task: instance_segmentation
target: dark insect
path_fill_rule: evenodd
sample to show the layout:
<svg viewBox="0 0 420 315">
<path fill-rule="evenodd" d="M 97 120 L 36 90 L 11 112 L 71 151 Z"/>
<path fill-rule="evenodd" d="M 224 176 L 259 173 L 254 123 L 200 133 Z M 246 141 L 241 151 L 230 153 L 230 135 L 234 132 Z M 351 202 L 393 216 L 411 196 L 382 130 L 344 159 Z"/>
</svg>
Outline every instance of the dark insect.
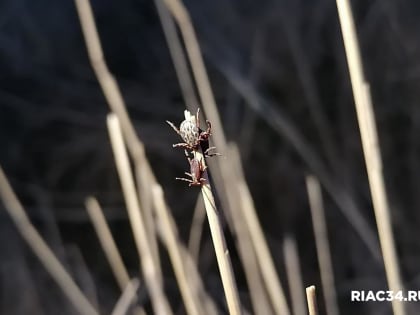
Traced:
<svg viewBox="0 0 420 315">
<path fill-rule="evenodd" d="M 185 181 L 189 183 L 189 186 L 202 186 L 206 179 L 202 177 L 202 176 L 204 172 L 207 168 L 203 163 L 203 162 L 200 158 L 200 160 L 196 157 L 194 151 L 193 154 L 193 158 L 190 158 L 187 151 L 185 149 L 184 151 L 190 165 L 190 173 L 186 172 L 184 173 L 187 175 L 192 178 L 177 178 L 175 179 Z"/>
<path fill-rule="evenodd" d="M 205 155 L 206 156 L 220 155 L 216 153 L 210 154 L 207 153 L 215 147 L 209 147 L 209 138 L 211 135 L 211 125 L 210 121 L 206 120 L 207 126 L 207 131 L 200 129 L 199 122 L 199 110 L 198 108 L 196 115 L 192 116 L 188 113 L 185 120 L 181 122 L 179 130 L 171 121 L 166 121 L 180 136 L 185 142 L 181 143 L 173 144 L 173 147 L 181 147 L 188 150 L 195 151 L 201 148 Z"/>
</svg>

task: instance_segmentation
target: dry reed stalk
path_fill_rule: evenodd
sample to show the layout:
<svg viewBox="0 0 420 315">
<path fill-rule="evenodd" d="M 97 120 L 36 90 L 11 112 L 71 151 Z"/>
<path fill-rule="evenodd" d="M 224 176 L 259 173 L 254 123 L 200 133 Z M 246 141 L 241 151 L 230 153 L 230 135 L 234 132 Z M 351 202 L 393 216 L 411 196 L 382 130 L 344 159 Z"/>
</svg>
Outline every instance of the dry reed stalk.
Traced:
<svg viewBox="0 0 420 315">
<path fill-rule="evenodd" d="M 173 16 L 181 32 L 190 64 L 202 105 L 205 109 L 206 115 L 212 122 L 213 128 L 218 131 L 213 137 L 217 147 L 222 152 L 224 152 L 226 143 L 221 122 L 219 117 L 215 99 L 213 95 L 209 79 L 205 67 L 200 48 L 195 31 L 191 22 L 190 17 L 185 7 L 181 1 L 177 0 L 163 0 L 169 10 Z"/>
<path fill-rule="evenodd" d="M 216 315 L 220 313 L 217 308 L 214 302 L 205 290 L 202 280 L 199 273 L 198 268 L 191 255 L 187 249 L 183 244 L 180 244 L 180 248 L 183 256 L 184 257 L 185 267 L 188 271 L 188 276 L 190 280 L 191 285 L 195 288 L 198 293 L 199 299 L 203 306 L 202 306 L 205 310 L 205 314 L 210 315 Z M 174 227 L 176 225 L 172 224 Z"/>
<path fill-rule="evenodd" d="M 142 217 L 140 207 L 135 188 L 133 175 L 131 171 L 128 156 L 126 150 L 118 117 L 112 113 L 107 116 L 107 124 L 108 128 L 117 169 L 119 175 L 126 204 L 138 252 L 140 257 L 143 274 L 146 286 L 150 295 L 154 311 L 157 315 L 170 314 L 172 313 L 162 287 L 159 274 L 158 269 L 154 262 L 150 246 L 146 232 L 144 221 Z"/>
<path fill-rule="evenodd" d="M 98 295 L 97 290 L 93 276 L 89 269 L 80 249 L 76 244 L 70 244 L 65 246 L 66 260 L 69 269 L 72 270 L 72 276 L 75 282 L 77 283 L 81 290 L 94 307 L 96 309 L 100 309 L 98 301 Z"/>
<path fill-rule="evenodd" d="M 89 216 L 93 224 L 102 247 L 105 253 L 114 275 L 121 290 L 125 292 L 130 284 L 130 280 L 128 272 L 124 264 L 105 217 L 102 209 L 96 198 L 92 197 L 88 197 L 85 202 L 85 205 L 88 211 Z M 143 315 L 145 313 L 142 307 L 136 306 L 133 311 L 135 315 Z"/>
<path fill-rule="evenodd" d="M 227 146 L 216 104 L 211 88 L 203 60 L 199 44 L 187 10 L 181 1 L 177 0 L 163 0 L 175 19 L 180 29 L 184 42 L 200 97 L 202 103 L 208 118 L 212 121 L 213 129 L 219 131 L 213 137 L 218 150 L 223 152 Z M 238 161 L 233 159 L 229 165 L 225 165 L 224 163 L 220 163 L 214 175 L 221 189 L 221 198 L 233 214 L 235 208 L 228 200 L 236 200 L 237 193 L 235 189 L 230 187 L 224 183 L 222 176 Z M 289 309 L 282 298 L 278 302 L 278 297 L 273 294 L 272 299 L 273 305 L 283 304 L 281 307 L 275 307 L 278 315 L 282 310 Z M 240 238 L 237 242 L 241 242 Z"/>
<path fill-rule="evenodd" d="M 99 315 L 98 311 L 91 304 L 73 280 L 61 263 L 57 258 L 30 221 L 22 205 L 15 194 L 4 173 L 0 166 L 0 196 L 3 201 L 6 211 L 10 216 L 20 234 L 25 241 L 44 266 L 48 272 L 71 302 L 73 306 L 80 314 L 89 315 Z"/>
<path fill-rule="evenodd" d="M 306 176 L 306 183 L 310 207 L 315 238 L 315 241 L 320 270 L 321 280 L 327 315 L 339 315 L 339 310 L 336 295 L 334 280 L 334 273 L 329 244 L 328 235 L 324 210 L 321 187 L 319 181 L 313 176 Z"/>
<path fill-rule="evenodd" d="M 245 206 L 241 202 L 237 184 L 240 181 L 237 177 L 238 174 L 234 172 L 234 169 L 228 168 L 222 174 L 222 178 L 226 187 L 230 187 L 230 191 L 226 194 L 228 203 L 231 210 L 231 215 L 230 226 L 236 232 L 237 246 L 244 271 L 254 314 L 273 314 L 269 298 L 263 278 L 258 259 L 256 256 L 256 251 L 253 244 L 249 229 L 243 214 L 245 210 Z M 228 147 L 227 156 L 235 158 L 236 156 L 230 152 L 231 147 Z"/>
<path fill-rule="evenodd" d="M 181 1 L 175 0 L 163 0 L 174 17 L 181 31 L 199 94 L 202 103 L 208 116 L 212 122 L 213 128 L 219 132 L 213 136 L 219 150 L 223 151 L 226 147 L 226 142 L 216 104 L 204 64 L 199 45 L 188 13 Z M 226 174 L 230 168 L 227 164 L 221 163 L 214 174 L 217 182 L 219 183 L 221 194 L 221 198 L 228 207 L 232 217 L 236 217 L 240 216 L 240 209 L 234 206 L 237 194 L 236 190 L 225 183 L 223 179 L 223 174 Z M 255 278 L 259 274 L 253 271 L 254 263 L 248 259 L 256 258 L 253 251 L 246 250 L 247 242 L 243 237 L 237 237 L 238 244 L 249 286 L 256 286 L 260 282 Z M 253 300 L 253 306 L 261 308 L 267 304 L 263 301 L 255 301 L 255 295 L 262 297 L 263 291 L 259 287 L 256 291 L 250 288 L 251 297 Z M 239 231 L 241 224 L 238 223 L 234 229 L 237 234 L 245 235 L 248 231 Z M 172 41 L 178 40 L 175 36 Z M 277 304 L 277 302 L 272 303 Z"/>
<path fill-rule="evenodd" d="M 285 259 L 285 263 L 289 286 L 292 305 L 293 315 L 303 315 L 307 314 L 305 307 L 305 303 L 304 288 L 300 266 L 300 261 L 297 247 L 295 238 L 290 236 L 286 236 L 284 240 L 283 246 L 283 250 Z"/>
<path fill-rule="evenodd" d="M 309 315 L 318 315 L 318 309 L 316 299 L 316 290 L 314 285 L 311 286 L 306 288 L 307 303 L 308 305 Z"/>
<path fill-rule="evenodd" d="M 203 202 L 202 196 L 200 194 L 197 199 L 195 207 L 192 221 L 189 235 L 188 248 L 194 261 L 198 264 L 199 260 L 200 247 L 202 236 L 203 226 L 205 219 L 206 214 Z"/>
<path fill-rule="evenodd" d="M 390 216 L 390 212 L 382 170 L 382 163 L 374 112 L 368 82 L 364 79 L 363 69 L 359 46 L 352 13 L 351 6 L 347 0 L 336 0 L 337 6 L 342 33 L 350 76 L 353 93 L 361 137 L 363 150 L 367 171 L 370 189 L 376 220 L 389 289 L 395 292 L 403 289 L 393 234 Z M 392 299 L 392 304 L 393 310 L 395 315 L 405 315 L 404 304 L 396 299 Z"/>
<path fill-rule="evenodd" d="M 247 226 L 260 268 L 271 302 L 277 315 L 290 315 L 290 311 L 287 302 L 283 288 L 275 268 L 274 262 L 272 257 L 255 209 L 254 203 L 251 196 L 249 189 L 245 181 L 237 147 L 233 145 L 230 146 L 229 155 L 234 160 L 240 161 L 234 168 L 235 172 L 237 174 L 237 182 L 235 185 L 238 191 L 238 198 L 241 202 L 242 217 L 243 216 Z"/>
<path fill-rule="evenodd" d="M 122 291 L 126 288 L 130 280 L 129 275 L 124 264 L 116 244 L 110 230 L 105 217 L 101 208 L 96 198 L 90 197 L 86 199 L 85 205 L 96 232 L 98 236 L 99 240 L 109 262 L 112 270 L 119 286 Z"/>
<path fill-rule="evenodd" d="M 213 300 L 210 298 L 205 290 L 196 264 L 195 264 L 190 252 L 187 249 L 180 241 L 176 243 L 183 258 L 184 266 L 185 270 L 188 270 L 187 277 L 189 278 L 188 282 L 194 289 L 197 294 L 200 304 L 201 302 L 205 310 L 205 314 L 212 315 L 216 315 L 220 312 L 218 312 Z M 168 248 L 168 233 L 173 233 L 178 236 L 178 231 L 170 210 L 165 202 L 163 198 L 164 206 L 162 209 L 165 209 L 168 217 L 169 223 L 165 225 L 160 221 L 157 222 L 157 232 L 163 244 Z"/>
<path fill-rule="evenodd" d="M 201 308 L 196 295 L 189 281 L 187 276 L 182 254 L 179 245 L 178 236 L 172 227 L 168 211 L 166 207 L 161 186 L 156 183 L 152 188 L 152 193 L 155 211 L 165 233 L 165 242 L 180 289 L 183 301 L 188 315 L 203 315 L 204 311 Z"/>
<path fill-rule="evenodd" d="M 167 7 L 163 4 L 163 0 L 155 0 L 155 4 L 168 46 L 178 79 L 186 107 L 192 112 L 196 112 L 199 103 L 196 94 L 192 80 L 183 48 L 179 38 L 175 24 L 172 17 L 169 13 Z"/>
<path fill-rule="evenodd" d="M 132 304 L 136 301 L 137 297 L 137 291 L 140 285 L 140 283 L 138 279 L 134 278 L 133 279 L 128 281 L 126 286 L 124 289 L 122 294 L 116 304 L 111 314 L 112 315 L 123 315 L 127 314 L 128 311 Z M 141 314 L 145 314 L 143 310 Z"/>
<path fill-rule="evenodd" d="M 127 144 L 127 147 L 134 161 L 136 170 L 145 169 L 148 174 L 152 174 L 150 166 L 145 156 L 143 144 L 139 141 L 134 127 L 131 122 L 127 112 L 123 98 L 116 81 L 106 65 L 100 40 L 98 34 L 89 0 L 75 0 L 77 10 L 86 44 L 89 59 L 107 101 L 111 109 L 119 118 Z M 146 230 L 151 247 L 151 249 L 156 266 L 160 266 L 159 261 L 158 250 L 156 238 L 153 228 L 147 225 Z M 149 217 L 149 207 L 145 206 L 144 210 L 146 221 Z M 161 273 L 159 268 L 159 281 L 162 281 Z"/>
<path fill-rule="evenodd" d="M 232 315 L 242 314 L 239 298 L 229 253 L 220 220 L 219 213 L 216 207 L 207 171 L 204 171 L 202 175 L 204 182 L 201 186 L 201 191 L 206 211 L 209 224 L 217 261 L 225 294 L 229 312 Z M 194 153 L 194 158 L 202 163 L 203 169 L 206 169 L 206 166 L 204 156 L 200 150 L 192 152 Z M 191 114 L 188 110 L 184 110 L 185 121 L 191 121 Z"/>
<path fill-rule="evenodd" d="M 155 263 L 155 264 L 160 266 L 160 262 L 159 249 L 156 235 L 155 230 L 155 225 L 153 215 L 153 201 L 151 187 L 150 183 L 153 182 L 150 166 L 145 155 L 143 151 L 137 158 L 134 164 L 136 177 L 136 181 L 138 186 L 138 196 L 142 210 L 144 220 L 146 224 L 147 234 L 149 236 L 152 253 Z"/>
</svg>

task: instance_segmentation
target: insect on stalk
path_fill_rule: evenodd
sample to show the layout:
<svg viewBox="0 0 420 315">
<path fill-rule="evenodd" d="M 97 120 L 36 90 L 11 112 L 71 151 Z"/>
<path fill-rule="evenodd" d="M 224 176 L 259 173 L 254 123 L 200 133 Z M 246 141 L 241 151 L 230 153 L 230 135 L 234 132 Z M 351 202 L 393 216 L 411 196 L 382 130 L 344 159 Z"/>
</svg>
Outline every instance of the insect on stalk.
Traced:
<svg viewBox="0 0 420 315">
<path fill-rule="evenodd" d="M 174 144 L 173 143 L 173 147 L 181 147 L 191 151 L 195 151 L 201 148 L 201 149 L 206 157 L 210 156 L 219 155 L 219 153 L 215 153 L 209 154 L 209 151 L 215 149 L 215 147 L 209 147 L 209 138 L 211 135 L 211 125 L 210 121 L 206 120 L 207 126 L 207 131 L 200 129 L 199 120 L 199 110 L 198 108 L 195 116 L 189 115 L 185 120 L 181 122 L 179 130 L 171 121 L 166 121 L 174 130 L 185 142 Z"/>
<path fill-rule="evenodd" d="M 195 151 L 193 151 L 193 158 L 190 158 L 187 151 L 185 150 L 184 149 L 185 154 L 190 165 L 190 173 L 186 172 L 184 173 L 187 175 L 192 178 L 177 178 L 175 179 L 185 181 L 189 183 L 189 186 L 202 186 L 206 181 L 206 179 L 202 177 L 203 173 L 205 172 L 207 168 L 204 164 L 202 160 L 197 158 L 195 154 Z"/>
</svg>

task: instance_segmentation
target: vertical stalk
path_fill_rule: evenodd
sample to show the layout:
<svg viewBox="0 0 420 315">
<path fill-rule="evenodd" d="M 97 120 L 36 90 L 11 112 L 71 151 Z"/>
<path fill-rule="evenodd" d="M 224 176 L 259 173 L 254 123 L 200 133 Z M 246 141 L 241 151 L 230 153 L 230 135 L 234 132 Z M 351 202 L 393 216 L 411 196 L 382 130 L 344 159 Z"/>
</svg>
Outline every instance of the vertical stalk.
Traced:
<svg viewBox="0 0 420 315">
<path fill-rule="evenodd" d="M 382 168 L 382 163 L 377 131 L 374 114 L 368 82 L 364 79 L 363 69 L 359 46 L 352 13 L 348 0 L 336 0 L 349 71 L 361 137 L 363 150 L 367 171 L 370 189 L 384 262 L 389 289 L 395 292 L 403 289 L 391 223 L 389 205 L 387 197 Z M 405 315 L 405 311 L 403 303 L 393 298 L 392 303 L 393 310 L 395 315 Z"/>
</svg>

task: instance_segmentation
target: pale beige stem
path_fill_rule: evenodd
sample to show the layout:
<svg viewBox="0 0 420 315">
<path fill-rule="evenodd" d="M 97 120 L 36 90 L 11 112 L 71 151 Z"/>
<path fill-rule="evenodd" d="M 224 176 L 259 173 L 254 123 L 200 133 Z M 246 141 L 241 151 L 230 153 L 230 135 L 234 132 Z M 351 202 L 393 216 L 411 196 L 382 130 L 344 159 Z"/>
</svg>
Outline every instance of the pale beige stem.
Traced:
<svg viewBox="0 0 420 315">
<path fill-rule="evenodd" d="M 149 242 L 151 247 L 153 257 L 156 265 L 160 266 L 160 259 L 158 243 L 157 238 L 155 231 L 155 225 L 153 215 L 153 201 L 151 187 L 151 183 L 154 182 L 153 176 L 151 173 L 151 169 L 143 150 L 142 152 L 137 158 L 134 163 L 135 172 L 136 176 L 136 180 L 138 187 L 138 196 L 144 219 L 146 226 L 146 231 L 149 238 Z"/>
<path fill-rule="evenodd" d="M 161 222 L 165 231 L 166 243 L 169 254 L 180 289 L 184 304 L 189 315 L 202 315 L 203 311 L 199 306 L 196 295 L 192 289 L 191 285 L 188 280 L 185 267 L 183 262 L 183 258 L 178 243 L 178 236 L 172 228 L 171 223 L 165 203 L 161 186 L 156 183 L 152 188 L 152 192 L 155 208 L 158 218 Z"/>
<path fill-rule="evenodd" d="M 204 311 L 199 307 L 196 292 L 194 292 L 191 283 L 189 283 L 181 251 L 178 244 L 178 236 L 172 227 L 170 217 L 164 201 L 162 188 L 156 183 L 152 188 L 152 192 L 155 209 L 158 217 L 163 226 L 162 227 L 165 231 L 166 246 L 172 263 L 184 303 L 188 314 L 193 315 L 201 315 Z"/>
<path fill-rule="evenodd" d="M 206 180 L 201 189 L 210 229 L 219 269 L 230 315 L 237 315 L 242 314 L 237 288 L 229 253 L 220 220 L 218 211 L 215 204 L 214 198 L 207 174 L 205 171 L 202 177 Z M 195 158 L 204 162 L 204 158 L 201 152 L 195 152 Z"/>
<path fill-rule="evenodd" d="M 176 245 L 183 259 L 182 259 L 184 267 L 183 268 L 188 271 L 186 274 L 189 284 L 197 295 L 199 302 L 205 310 L 203 314 L 213 315 L 217 315 L 218 313 L 216 306 L 205 290 L 197 266 L 194 262 L 191 254 L 183 244 L 182 242 L 178 241 Z M 161 220 L 157 220 L 156 229 L 157 227 L 157 232 L 163 244 L 168 248 L 169 246 L 168 238 L 169 238 L 168 234 L 178 235 L 177 227 L 169 209 L 164 199 L 162 200 L 164 204 L 160 209 L 165 211 L 169 221 L 165 223 Z M 154 186 L 159 184 L 153 184 Z M 178 238 L 175 236 L 170 236 L 173 237 Z"/>
<path fill-rule="evenodd" d="M 85 205 L 96 232 L 99 240 L 109 262 L 112 270 L 117 281 L 122 291 L 126 288 L 129 281 L 130 281 L 129 276 L 114 240 L 101 208 L 95 197 L 90 197 L 86 199 Z"/>
<path fill-rule="evenodd" d="M 284 240 L 283 246 L 283 250 L 285 259 L 285 264 L 288 280 L 292 305 L 293 313 L 295 315 L 306 315 L 307 313 L 305 306 L 305 301 L 304 288 L 300 266 L 299 256 L 295 238 L 290 236 L 286 236 Z"/>
<path fill-rule="evenodd" d="M 168 314 L 172 313 L 162 287 L 159 274 L 154 262 L 143 219 L 141 213 L 140 206 L 138 201 L 133 177 L 120 126 L 117 116 L 114 114 L 109 114 L 107 118 L 107 123 L 113 151 L 118 173 L 121 183 L 124 197 L 126 202 L 128 213 L 141 263 L 145 283 L 150 295 L 154 312 L 159 315 Z"/>
<path fill-rule="evenodd" d="M 219 117 L 215 100 L 212 91 L 209 79 L 206 71 L 199 44 L 189 15 L 185 7 L 181 1 L 177 0 L 163 0 L 171 13 L 174 17 L 178 25 L 182 35 L 187 53 L 191 66 L 198 92 L 200 97 L 201 103 L 205 108 L 206 114 L 209 119 L 211 119 L 214 130 L 219 130 L 213 136 L 216 145 L 221 152 L 224 151 L 226 143 L 220 118 Z"/>
<path fill-rule="evenodd" d="M 137 136 L 135 129 L 128 115 L 121 92 L 115 79 L 107 67 L 97 30 L 91 6 L 89 0 L 75 0 L 76 6 L 80 21 L 90 61 L 102 90 L 109 105 L 113 112 L 117 115 L 122 127 L 125 139 L 127 143 L 127 147 L 135 163 L 136 172 L 141 170 L 141 172 L 149 174 L 154 179 L 150 166 L 145 156 L 144 147 L 142 143 Z M 159 267 L 157 276 L 160 283 L 162 280 L 156 238 L 153 227 L 146 226 L 152 253 L 155 265 Z M 144 209 L 147 220 L 149 212 L 147 205 Z"/>
<path fill-rule="evenodd" d="M 306 288 L 307 303 L 308 305 L 309 315 L 318 315 L 318 310 L 316 298 L 316 291 L 315 286 L 312 285 L 312 286 Z"/>
<path fill-rule="evenodd" d="M 238 173 L 232 168 L 225 168 L 222 174 L 223 181 L 226 187 L 230 187 L 229 191 L 226 195 L 229 206 L 231 218 L 230 223 L 231 228 L 235 231 L 237 240 L 237 246 L 244 271 L 254 314 L 262 315 L 273 314 L 272 308 L 270 304 L 270 299 L 267 293 L 266 286 L 264 282 L 258 259 L 256 256 L 256 251 L 253 245 L 252 238 L 244 213 L 246 209 L 238 189 L 238 183 L 242 181 L 238 177 Z M 235 159 L 236 155 L 233 152 L 232 146 L 228 146 L 226 154 L 230 158 Z"/>
<path fill-rule="evenodd" d="M 134 279 L 128 281 L 126 286 L 122 294 L 116 304 L 111 314 L 112 315 L 126 315 L 131 305 L 136 301 L 137 297 L 137 291 L 139 287 L 140 283 L 138 279 L 134 278 Z"/>
<path fill-rule="evenodd" d="M 159 17 L 172 59 L 184 99 L 186 106 L 191 112 L 195 112 L 199 106 L 199 103 L 196 94 L 186 58 L 176 27 L 172 17 L 168 11 L 167 7 L 163 4 L 163 0 L 155 0 L 155 3 Z"/>
<path fill-rule="evenodd" d="M 87 48 L 90 61 L 107 101 L 111 108 L 117 115 L 121 123 L 127 141 L 130 145 L 128 147 L 134 159 L 143 151 L 143 146 L 136 140 L 138 139 L 134 128 L 130 121 L 128 114 L 125 108 L 125 104 L 117 83 L 107 66 L 105 61 L 92 10 L 89 0 L 75 0 L 76 6 Z"/>
<path fill-rule="evenodd" d="M 188 248 L 191 255 L 196 263 L 198 264 L 199 259 L 200 247 L 202 235 L 203 227 L 205 219 L 206 214 L 203 202 L 202 196 L 200 194 L 197 199 L 194 211 L 191 227 L 189 235 Z"/>
<path fill-rule="evenodd" d="M 389 289 L 395 292 L 403 289 L 391 223 L 389 205 L 386 192 L 382 168 L 382 162 L 375 119 L 368 82 L 364 78 L 362 62 L 351 7 L 348 0 L 336 0 L 337 6 L 350 76 L 362 143 L 363 151 L 367 170 L 370 189 L 384 262 Z M 393 298 L 392 303 L 393 310 L 395 315 L 405 315 L 404 303 Z"/>
<path fill-rule="evenodd" d="M 193 259 L 193 258 L 187 249 L 183 244 L 180 244 L 180 248 L 183 256 L 184 257 L 185 267 L 188 271 L 188 275 L 191 283 L 198 293 L 199 299 L 202 303 L 205 310 L 205 314 L 210 315 L 215 315 L 219 314 L 218 310 L 214 302 L 211 298 L 206 291 L 204 287 L 203 281 L 199 273 L 198 268 Z"/>
<path fill-rule="evenodd" d="M 338 315 L 339 311 L 336 296 L 334 280 L 334 273 L 328 237 L 326 222 L 323 203 L 321 187 L 319 181 L 313 176 L 306 176 L 306 183 L 310 207 L 315 238 L 315 241 L 320 270 L 321 280 L 327 315 Z"/>
<path fill-rule="evenodd" d="M 99 314 L 76 284 L 60 262 L 35 228 L 30 221 L 22 205 L 13 191 L 1 167 L 0 168 L 0 196 L 4 204 L 6 212 L 9 214 L 17 229 L 30 248 L 41 262 L 48 272 L 71 302 L 73 306 L 80 314 L 89 315 L 97 315 Z"/>
<path fill-rule="evenodd" d="M 252 197 L 242 172 L 242 166 L 239 157 L 239 153 L 237 147 L 232 145 L 229 151 L 231 158 L 239 162 L 233 167 L 237 175 L 238 173 L 236 187 L 237 187 L 239 199 L 242 205 L 242 213 L 249 231 L 261 272 L 267 288 L 268 293 L 274 309 L 277 315 L 290 315 L 290 312 L 284 291 L 275 268 L 274 262 L 272 257 L 260 223 L 257 215 Z"/>
<path fill-rule="evenodd" d="M 201 102 L 205 110 L 207 116 L 212 122 L 213 129 L 219 131 L 212 136 L 219 151 L 225 151 L 226 143 L 220 118 L 205 67 L 200 48 L 190 17 L 182 1 L 176 0 L 164 0 L 165 3 L 177 22 L 183 38 L 186 50 L 199 94 Z M 233 160 L 228 164 L 220 165 L 213 174 L 219 184 L 219 190 L 223 192 L 219 196 L 233 216 L 234 211 L 234 207 L 230 200 L 236 199 L 237 193 L 235 189 L 230 187 L 224 183 L 221 175 L 237 161 Z M 255 254 L 251 252 L 244 252 L 243 250 L 246 246 L 246 241 L 238 237 L 238 242 L 242 258 L 246 256 L 251 258 Z M 248 275 L 253 273 L 249 271 L 253 262 L 243 261 L 244 267 Z M 257 306 L 264 307 L 261 300 L 260 303 L 253 302 L 253 306 Z M 262 294 L 262 290 L 258 290 L 257 294 Z M 236 234 L 239 234 L 237 229 L 235 229 Z M 253 281 L 250 285 L 254 285 Z"/>
<path fill-rule="evenodd" d="M 102 209 L 96 198 L 92 197 L 88 197 L 85 202 L 85 205 L 98 237 L 116 279 L 122 291 L 125 292 L 130 286 L 130 280 L 128 272 L 124 264 L 105 217 Z M 144 315 L 145 313 L 142 307 L 136 306 L 133 311 L 135 315 Z M 136 280 L 140 286 L 139 280 Z"/>
</svg>

